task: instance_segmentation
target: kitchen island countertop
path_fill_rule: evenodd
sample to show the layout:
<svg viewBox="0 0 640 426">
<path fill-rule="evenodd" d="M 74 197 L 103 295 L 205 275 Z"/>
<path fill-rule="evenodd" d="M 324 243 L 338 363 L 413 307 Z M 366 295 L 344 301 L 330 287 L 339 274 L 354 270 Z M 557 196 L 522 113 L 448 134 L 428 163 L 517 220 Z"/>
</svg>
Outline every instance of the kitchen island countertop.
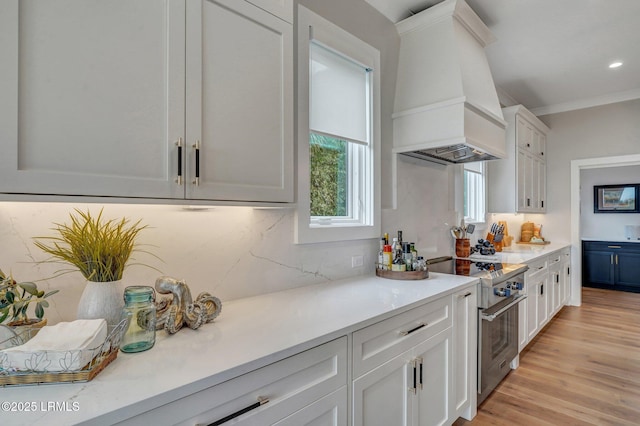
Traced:
<svg viewBox="0 0 640 426">
<path fill-rule="evenodd" d="M 184 329 L 171 337 L 159 330 L 155 346 L 150 351 L 135 354 L 122 354 L 91 382 L 0 388 L 2 426 L 29 424 L 66 425 L 75 424 L 110 425 L 176 400 L 321 344 L 430 301 L 456 292 L 477 282 L 477 278 L 431 273 L 429 279 L 416 281 L 399 281 L 369 276 L 364 276 L 302 287 L 223 303 L 222 313 L 215 321 L 196 330 Z"/>
</svg>

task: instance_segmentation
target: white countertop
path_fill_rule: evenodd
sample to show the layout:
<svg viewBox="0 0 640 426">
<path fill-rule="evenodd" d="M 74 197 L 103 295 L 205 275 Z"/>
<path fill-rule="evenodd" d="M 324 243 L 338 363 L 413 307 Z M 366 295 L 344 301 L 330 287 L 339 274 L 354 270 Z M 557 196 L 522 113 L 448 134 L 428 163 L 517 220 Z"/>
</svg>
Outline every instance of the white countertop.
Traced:
<svg viewBox="0 0 640 426">
<path fill-rule="evenodd" d="M 636 243 L 640 243 L 640 240 L 634 240 L 623 238 L 611 238 L 605 239 L 601 238 L 589 237 L 582 237 L 581 240 L 584 241 L 592 241 L 613 242 L 617 242 Z"/>
<path fill-rule="evenodd" d="M 475 278 L 432 273 L 429 279 L 417 281 L 398 281 L 369 276 L 325 283 L 223 303 L 222 314 L 213 322 L 197 330 L 183 329 L 171 337 L 159 330 L 156 344 L 151 350 L 137 354 L 119 354 L 117 359 L 90 382 L 0 388 L 2 426 L 28 424 L 67 425 L 88 422 L 109 425 L 165 404 L 336 338 L 442 296 L 451 294 L 477 282 Z M 20 412 L 7 411 L 7 403 L 15 402 Z"/>
<path fill-rule="evenodd" d="M 525 263 L 533 261 L 540 257 L 546 256 L 552 253 L 570 246 L 570 243 L 558 243 L 552 242 L 549 244 L 540 245 L 532 244 L 517 244 L 513 242 L 510 247 L 504 248 L 502 252 L 496 253 L 501 262 L 510 263 Z"/>
</svg>

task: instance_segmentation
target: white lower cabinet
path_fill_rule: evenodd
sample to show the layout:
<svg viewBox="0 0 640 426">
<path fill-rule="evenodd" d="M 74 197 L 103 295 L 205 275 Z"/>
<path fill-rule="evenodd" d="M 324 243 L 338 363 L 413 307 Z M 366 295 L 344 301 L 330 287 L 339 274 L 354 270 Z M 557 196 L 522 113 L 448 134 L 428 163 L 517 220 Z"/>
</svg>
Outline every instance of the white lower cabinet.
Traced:
<svg viewBox="0 0 640 426">
<path fill-rule="evenodd" d="M 519 352 L 523 350 L 527 345 L 539 332 L 562 308 L 568 302 L 570 294 L 571 273 L 571 250 L 570 246 L 528 263 L 529 269 L 525 274 L 525 290 L 528 298 L 520 303 L 518 331 Z"/>
<path fill-rule="evenodd" d="M 476 415 L 477 409 L 477 339 L 478 331 L 477 286 L 468 289 L 453 295 L 454 319 L 454 326 L 453 331 L 454 335 L 453 346 L 454 361 L 453 369 L 454 377 L 453 381 L 455 393 L 453 398 L 455 413 L 454 418 L 461 417 L 470 420 Z"/>
<path fill-rule="evenodd" d="M 561 254 L 558 252 L 549 256 L 548 265 L 549 263 L 549 289 L 547 310 L 549 319 L 550 319 L 560 310 L 562 301 L 562 285 L 563 275 L 562 271 Z"/>
<path fill-rule="evenodd" d="M 470 286 L 451 296 L 447 296 L 353 333 L 353 369 L 352 426 L 418 425 L 423 426 L 452 424 L 459 416 L 470 419 L 476 414 L 477 378 L 477 286 Z"/>
<path fill-rule="evenodd" d="M 525 284 L 527 288 L 527 333 L 528 341 L 531 341 L 537 334 L 546 322 L 548 317 L 547 308 L 548 284 L 548 277 L 547 258 L 530 265 L 530 270 L 525 273 Z"/>
<path fill-rule="evenodd" d="M 562 282 L 561 280 L 562 288 L 561 293 L 562 301 L 562 305 L 568 304 L 571 293 L 571 251 L 570 247 L 564 248 L 561 253 L 562 255 Z"/>
<path fill-rule="evenodd" d="M 226 419 L 234 425 L 270 425 L 274 424 L 291 425 L 311 424 L 316 425 L 346 425 L 347 415 L 346 411 L 347 403 L 346 389 L 347 379 L 347 336 L 335 340 L 222 383 L 129 419 L 120 424 L 134 425 L 147 424 L 207 425 Z M 241 415 L 235 415 L 250 407 L 254 407 Z M 259 401 L 269 400 L 260 406 Z"/>
<path fill-rule="evenodd" d="M 358 378 L 353 383 L 353 426 L 416 425 L 441 425 L 453 423 L 450 394 L 452 379 L 451 357 L 452 329 L 449 328 Z"/>
<path fill-rule="evenodd" d="M 455 293 L 444 296 L 353 332 L 345 336 L 247 373 L 125 420 L 120 425 L 156 424 L 195 425 L 228 424 L 248 426 L 268 425 L 289 426 L 391 426 L 413 425 L 417 426 L 450 425 L 460 416 L 470 420 L 476 415 L 477 387 L 477 286 L 473 284 Z"/>
</svg>

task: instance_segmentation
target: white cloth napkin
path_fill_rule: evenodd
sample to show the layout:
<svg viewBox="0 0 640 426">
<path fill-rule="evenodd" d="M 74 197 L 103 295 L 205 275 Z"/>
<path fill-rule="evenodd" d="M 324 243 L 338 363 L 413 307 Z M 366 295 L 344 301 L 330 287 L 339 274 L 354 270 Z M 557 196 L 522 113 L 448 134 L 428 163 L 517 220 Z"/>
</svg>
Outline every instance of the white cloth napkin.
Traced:
<svg viewBox="0 0 640 426">
<path fill-rule="evenodd" d="M 98 348 L 105 342 L 108 332 L 106 321 L 102 319 L 92 319 L 90 320 L 77 320 L 70 322 L 62 322 L 52 326 L 45 326 L 33 338 L 22 345 L 0 351 L 0 368 L 11 370 L 40 371 L 54 372 L 65 371 L 76 371 L 81 369 L 91 361 L 100 351 L 93 348 Z"/>
</svg>

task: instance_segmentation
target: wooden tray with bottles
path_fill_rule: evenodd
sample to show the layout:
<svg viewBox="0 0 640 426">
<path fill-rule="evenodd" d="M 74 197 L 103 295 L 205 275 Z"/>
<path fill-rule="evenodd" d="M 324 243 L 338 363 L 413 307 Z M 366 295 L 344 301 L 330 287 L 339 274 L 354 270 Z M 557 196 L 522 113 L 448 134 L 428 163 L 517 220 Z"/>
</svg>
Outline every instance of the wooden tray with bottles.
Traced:
<svg viewBox="0 0 640 426">
<path fill-rule="evenodd" d="M 389 279 L 400 280 L 421 280 L 426 279 L 430 276 L 428 270 L 420 271 L 392 271 L 376 268 L 376 276 Z"/>
</svg>

